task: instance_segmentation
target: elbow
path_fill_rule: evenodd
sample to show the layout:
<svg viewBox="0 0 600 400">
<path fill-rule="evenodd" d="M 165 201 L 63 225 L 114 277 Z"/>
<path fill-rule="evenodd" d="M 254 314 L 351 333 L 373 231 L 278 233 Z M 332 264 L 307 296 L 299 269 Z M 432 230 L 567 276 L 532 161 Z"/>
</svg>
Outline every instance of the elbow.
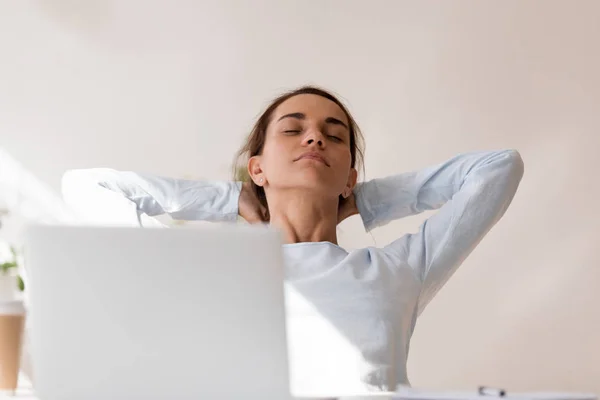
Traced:
<svg viewBox="0 0 600 400">
<path fill-rule="evenodd" d="M 521 180 L 524 174 L 524 162 L 522 157 L 519 151 L 515 149 L 504 150 L 504 161 L 510 177 L 518 182 Z"/>
<path fill-rule="evenodd" d="M 511 170 L 516 178 L 520 181 L 524 174 L 524 161 L 520 153 L 516 150 L 510 150 L 509 155 L 510 153 L 511 166 Z"/>
<path fill-rule="evenodd" d="M 505 192 L 508 196 L 510 202 L 517 191 L 524 174 L 524 162 L 520 153 L 516 150 L 506 150 L 504 157 L 504 165 L 502 168 L 502 176 L 500 180 L 505 188 Z"/>
</svg>

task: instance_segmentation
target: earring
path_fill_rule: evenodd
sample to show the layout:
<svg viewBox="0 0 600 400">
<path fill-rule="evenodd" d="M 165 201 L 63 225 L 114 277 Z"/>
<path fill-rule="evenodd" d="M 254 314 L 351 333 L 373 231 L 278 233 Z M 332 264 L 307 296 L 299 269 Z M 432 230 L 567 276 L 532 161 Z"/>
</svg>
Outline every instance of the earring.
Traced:
<svg viewBox="0 0 600 400">
<path fill-rule="evenodd" d="M 263 183 L 264 179 L 262 178 L 260 178 L 259 183 Z"/>
</svg>

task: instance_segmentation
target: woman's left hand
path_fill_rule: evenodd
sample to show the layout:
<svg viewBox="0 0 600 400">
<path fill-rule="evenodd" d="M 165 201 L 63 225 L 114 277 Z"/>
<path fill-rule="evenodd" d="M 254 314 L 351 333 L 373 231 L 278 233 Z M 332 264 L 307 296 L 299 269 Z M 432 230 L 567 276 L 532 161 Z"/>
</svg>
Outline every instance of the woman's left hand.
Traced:
<svg viewBox="0 0 600 400">
<path fill-rule="evenodd" d="M 347 218 L 360 213 L 359 212 L 357 207 L 354 192 L 350 196 L 345 199 L 341 200 L 339 205 L 338 212 L 338 221 L 337 219 L 338 224 Z"/>
</svg>

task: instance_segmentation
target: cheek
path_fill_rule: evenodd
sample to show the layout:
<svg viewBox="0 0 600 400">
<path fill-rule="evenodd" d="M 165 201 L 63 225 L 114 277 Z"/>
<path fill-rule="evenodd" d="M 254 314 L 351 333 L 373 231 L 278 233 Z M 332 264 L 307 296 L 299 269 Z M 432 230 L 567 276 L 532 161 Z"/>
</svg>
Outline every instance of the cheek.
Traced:
<svg viewBox="0 0 600 400">
<path fill-rule="evenodd" d="M 293 149 L 295 144 L 294 145 L 293 140 L 288 140 L 290 139 L 288 138 L 280 138 L 282 139 L 272 141 L 272 145 L 273 151 L 277 154 L 282 158 L 286 155 L 290 154 Z"/>
<path fill-rule="evenodd" d="M 349 171 L 351 167 L 351 154 L 349 149 L 345 150 L 341 150 L 335 154 L 335 161 L 337 166 L 345 171 Z"/>
<path fill-rule="evenodd" d="M 335 156 L 335 179 L 336 185 L 339 184 L 345 186 L 350 172 L 351 166 L 351 156 L 349 151 L 346 153 L 341 152 Z"/>
<path fill-rule="evenodd" d="M 285 143 L 285 141 L 272 140 L 272 141 L 266 143 L 263 149 L 262 160 L 262 164 L 264 169 L 279 169 L 290 160 L 291 149 L 289 145 Z"/>
</svg>

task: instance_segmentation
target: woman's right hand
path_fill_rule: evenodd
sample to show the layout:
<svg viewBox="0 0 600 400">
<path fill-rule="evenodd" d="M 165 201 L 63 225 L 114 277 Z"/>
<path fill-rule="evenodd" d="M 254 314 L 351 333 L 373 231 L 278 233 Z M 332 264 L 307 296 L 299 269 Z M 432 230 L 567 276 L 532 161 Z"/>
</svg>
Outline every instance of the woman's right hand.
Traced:
<svg viewBox="0 0 600 400">
<path fill-rule="evenodd" d="M 338 209 L 338 218 L 337 222 L 338 224 L 347 218 L 351 217 L 351 216 L 359 214 L 359 211 L 356 204 L 356 198 L 353 192 L 350 196 L 340 201 Z"/>
<path fill-rule="evenodd" d="M 241 217 L 251 224 L 267 222 L 267 210 L 260 202 L 254 191 L 253 191 L 249 182 L 244 182 L 243 181 L 238 203 L 238 212 Z"/>
</svg>

